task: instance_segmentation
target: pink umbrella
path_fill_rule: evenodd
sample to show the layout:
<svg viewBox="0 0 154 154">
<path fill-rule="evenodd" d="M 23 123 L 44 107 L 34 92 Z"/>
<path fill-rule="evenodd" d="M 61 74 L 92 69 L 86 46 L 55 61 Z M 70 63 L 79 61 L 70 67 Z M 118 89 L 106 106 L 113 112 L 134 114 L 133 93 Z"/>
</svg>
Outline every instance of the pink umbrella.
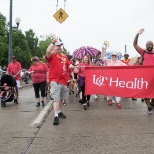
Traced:
<svg viewBox="0 0 154 154">
<path fill-rule="evenodd" d="M 101 52 L 97 49 L 90 46 L 83 46 L 77 49 L 73 52 L 73 57 L 76 58 L 82 59 L 84 55 L 86 55 L 92 57 L 96 56 L 99 52 L 100 53 Z"/>
</svg>

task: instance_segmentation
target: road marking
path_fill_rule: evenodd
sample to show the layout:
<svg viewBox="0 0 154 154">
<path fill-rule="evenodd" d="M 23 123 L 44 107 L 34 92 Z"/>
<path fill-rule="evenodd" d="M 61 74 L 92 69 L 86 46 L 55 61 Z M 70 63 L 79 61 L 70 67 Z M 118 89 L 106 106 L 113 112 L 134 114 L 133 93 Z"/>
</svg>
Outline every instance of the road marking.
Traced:
<svg viewBox="0 0 154 154">
<path fill-rule="evenodd" d="M 53 101 L 49 101 L 49 103 L 45 106 L 43 110 L 41 110 L 41 112 L 39 114 L 31 124 L 30 126 L 34 126 L 33 125 L 41 123 L 43 119 L 47 113 L 49 109 L 53 103 Z"/>
</svg>

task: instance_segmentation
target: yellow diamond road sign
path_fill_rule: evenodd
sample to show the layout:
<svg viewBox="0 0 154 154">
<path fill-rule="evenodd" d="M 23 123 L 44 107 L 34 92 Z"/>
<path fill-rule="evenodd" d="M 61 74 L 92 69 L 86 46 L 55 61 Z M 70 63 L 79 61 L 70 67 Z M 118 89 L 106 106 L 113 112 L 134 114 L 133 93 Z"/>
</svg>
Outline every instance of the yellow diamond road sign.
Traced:
<svg viewBox="0 0 154 154">
<path fill-rule="evenodd" d="M 68 14 L 61 8 L 52 16 L 60 23 L 62 23 L 64 20 L 65 22 L 65 20 L 68 16 Z"/>
</svg>

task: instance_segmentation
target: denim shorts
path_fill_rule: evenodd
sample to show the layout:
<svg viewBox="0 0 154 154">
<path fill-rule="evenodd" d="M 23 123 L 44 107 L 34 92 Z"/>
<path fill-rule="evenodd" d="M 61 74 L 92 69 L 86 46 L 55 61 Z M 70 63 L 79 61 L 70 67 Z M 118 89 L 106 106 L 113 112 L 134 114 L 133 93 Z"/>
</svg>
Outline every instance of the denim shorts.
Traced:
<svg viewBox="0 0 154 154">
<path fill-rule="evenodd" d="M 53 100 L 54 101 L 58 101 L 62 100 L 66 98 L 67 90 L 67 86 L 59 83 L 57 82 L 51 81 L 50 84 L 51 90 L 50 88 L 50 93 L 51 97 Z"/>
</svg>

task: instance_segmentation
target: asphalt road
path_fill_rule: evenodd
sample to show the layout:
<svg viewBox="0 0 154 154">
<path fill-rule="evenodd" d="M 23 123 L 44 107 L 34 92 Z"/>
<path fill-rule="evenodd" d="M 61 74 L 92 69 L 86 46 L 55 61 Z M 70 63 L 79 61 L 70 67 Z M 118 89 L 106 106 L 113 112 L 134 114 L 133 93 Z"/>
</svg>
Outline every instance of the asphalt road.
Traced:
<svg viewBox="0 0 154 154">
<path fill-rule="evenodd" d="M 103 97 L 104 96 L 99 96 L 98 100 L 94 100 L 91 96 L 91 105 L 87 111 L 83 110 L 82 105 L 78 103 L 79 98 L 77 98 L 73 95 L 68 95 L 66 100 L 67 104 L 62 108 L 67 117 L 66 119 L 60 119 L 60 123 L 57 127 L 52 125 L 53 117 L 52 103 L 48 97 L 46 100 L 46 106 L 37 108 L 34 106 L 36 105 L 34 96 L 33 87 L 29 87 L 20 89 L 20 104 L 8 103 L 6 108 L 0 108 L 0 154 L 154 154 L 154 111 L 152 115 L 148 115 L 146 105 L 139 100 L 134 102 L 130 99 L 122 99 L 122 109 L 116 109 L 115 103 L 109 107 Z"/>
</svg>

